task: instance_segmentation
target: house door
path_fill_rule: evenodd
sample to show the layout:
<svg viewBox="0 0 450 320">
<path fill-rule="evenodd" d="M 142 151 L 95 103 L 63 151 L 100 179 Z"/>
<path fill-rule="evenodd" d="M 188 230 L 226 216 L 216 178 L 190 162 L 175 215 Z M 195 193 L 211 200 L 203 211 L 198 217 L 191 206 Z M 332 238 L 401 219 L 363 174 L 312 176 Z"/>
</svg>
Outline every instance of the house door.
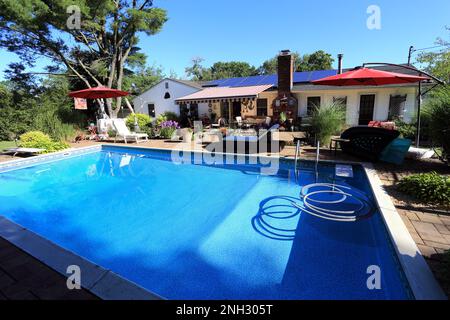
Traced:
<svg viewBox="0 0 450 320">
<path fill-rule="evenodd" d="M 370 95 L 361 95 L 360 99 L 359 118 L 359 125 L 366 125 L 371 121 L 373 120 L 375 98 L 375 97 L 374 93 Z"/>
<path fill-rule="evenodd" d="M 149 116 L 154 118 L 155 116 L 155 105 L 153 104 L 148 104 L 148 112 Z"/>
<path fill-rule="evenodd" d="M 241 102 L 233 102 L 232 105 L 232 112 L 233 112 L 232 114 L 234 118 L 237 116 L 241 116 Z"/>
</svg>

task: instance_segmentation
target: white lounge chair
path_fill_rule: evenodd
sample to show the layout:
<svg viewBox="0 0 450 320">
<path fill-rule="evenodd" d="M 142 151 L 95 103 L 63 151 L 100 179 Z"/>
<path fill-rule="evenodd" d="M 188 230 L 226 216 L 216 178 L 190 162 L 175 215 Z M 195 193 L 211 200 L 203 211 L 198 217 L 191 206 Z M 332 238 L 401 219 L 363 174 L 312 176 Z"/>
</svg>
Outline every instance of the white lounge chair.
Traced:
<svg viewBox="0 0 450 320">
<path fill-rule="evenodd" d="M 118 138 L 122 138 L 126 144 L 128 139 L 134 140 L 136 143 L 148 141 L 148 135 L 144 133 L 140 133 L 130 132 L 123 119 L 113 119 L 113 124 L 116 130 L 116 136 L 114 140 L 115 143 Z"/>
<path fill-rule="evenodd" d="M 4 150 L 4 152 L 0 153 L 6 155 L 11 153 L 14 158 L 17 154 L 26 154 L 35 155 L 41 152 L 45 151 L 45 149 L 35 148 L 29 148 L 17 147 L 15 148 L 11 148 Z"/>
</svg>

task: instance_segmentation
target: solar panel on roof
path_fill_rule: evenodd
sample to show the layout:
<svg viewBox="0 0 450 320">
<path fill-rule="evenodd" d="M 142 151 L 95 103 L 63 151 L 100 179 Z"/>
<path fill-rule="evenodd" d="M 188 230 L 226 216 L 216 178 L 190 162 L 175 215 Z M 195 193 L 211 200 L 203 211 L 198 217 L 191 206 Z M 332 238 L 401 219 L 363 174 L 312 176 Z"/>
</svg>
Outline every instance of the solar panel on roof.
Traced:
<svg viewBox="0 0 450 320">
<path fill-rule="evenodd" d="M 224 86 L 232 86 L 230 85 L 234 82 L 234 78 L 229 78 L 225 79 L 221 82 L 219 86 L 223 87 Z"/>
<path fill-rule="evenodd" d="M 203 86 L 208 87 L 214 86 L 221 87 L 227 87 L 225 86 L 234 87 L 263 85 L 273 84 L 272 85 L 276 86 L 278 82 L 278 75 L 259 75 L 261 76 L 238 77 L 222 79 L 214 80 L 209 82 Z M 293 77 L 293 83 L 305 83 L 323 78 L 337 74 L 337 70 L 320 70 L 317 71 L 294 72 Z"/>
<path fill-rule="evenodd" d="M 293 81 L 297 83 L 298 82 L 308 82 L 309 76 L 310 76 L 310 72 L 295 72 L 294 74 Z"/>
<path fill-rule="evenodd" d="M 259 78 L 262 76 L 254 76 L 250 77 L 247 77 L 242 80 L 238 85 L 241 86 L 253 86 L 258 85 L 261 79 Z"/>
<path fill-rule="evenodd" d="M 318 71 L 313 71 L 309 80 L 310 81 L 312 81 L 324 78 L 330 76 L 338 74 L 336 70 L 320 70 Z"/>
</svg>

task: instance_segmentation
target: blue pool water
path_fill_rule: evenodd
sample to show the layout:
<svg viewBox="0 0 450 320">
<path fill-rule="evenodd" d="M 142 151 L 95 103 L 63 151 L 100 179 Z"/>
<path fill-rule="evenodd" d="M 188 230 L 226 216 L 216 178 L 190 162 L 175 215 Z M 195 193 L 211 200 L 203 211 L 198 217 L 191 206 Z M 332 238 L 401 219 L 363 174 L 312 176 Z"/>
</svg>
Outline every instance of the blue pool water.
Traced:
<svg viewBox="0 0 450 320">
<path fill-rule="evenodd" d="M 354 178 L 337 178 L 334 174 L 334 165 L 320 165 L 317 176 L 311 163 L 302 162 L 299 176 L 297 181 L 290 162 L 282 163 L 277 176 L 260 175 L 258 167 L 246 165 L 226 166 L 212 166 L 188 164 L 178 165 L 168 161 L 171 153 L 104 146 L 100 151 L 52 162 L 0 173 L 0 214 L 65 248 L 74 252 L 166 298 L 173 299 L 407 299 L 411 295 L 392 247 L 379 212 L 354 222 L 339 222 L 320 218 L 304 212 L 292 203 L 301 203 L 299 193 L 302 186 L 315 182 L 337 183 L 364 191 L 372 202 L 372 196 L 362 167 L 353 166 Z M 367 267 L 371 265 L 378 265 L 381 271 L 381 289 L 369 290 L 366 284 L 368 276 Z"/>
</svg>

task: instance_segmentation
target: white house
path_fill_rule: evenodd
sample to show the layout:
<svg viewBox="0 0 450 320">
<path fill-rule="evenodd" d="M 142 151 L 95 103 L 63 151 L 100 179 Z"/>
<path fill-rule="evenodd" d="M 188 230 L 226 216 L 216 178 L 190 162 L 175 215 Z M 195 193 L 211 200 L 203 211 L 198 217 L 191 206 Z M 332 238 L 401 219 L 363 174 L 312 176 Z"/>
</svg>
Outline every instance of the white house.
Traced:
<svg viewBox="0 0 450 320">
<path fill-rule="evenodd" d="M 283 51 L 278 58 L 278 73 L 274 75 L 267 75 L 216 80 L 203 85 L 204 90 L 178 98 L 176 102 L 180 104 L 193 103 L 209 103 L 209 109 L 218 116 L 233 120 L 238 116 L 264 119 L 267 115 L 276 121 L 283 112 L 289 119 L 300 120 L 311 115 L 315 106 L 322 107 L 334 101 L 338 101 L 346 107 L 346 123 L 351 126 L 356 125 L 367 125 L 371 120 L 384 121 L 399 118 L 409 122 L 414 119 L 417 109 L 418 83 L 375 86 L 335 86 L 313 85 L 312 81 L 322 79 L 337 74 L 340 70 L 324 70 L 304 72 L 294 72 L 293 58 L 289 51 Z M 418 75 L 419 71 L 406 69 L 401 66 L 379 66 L 375 69 L 407 74 Z M 338 65 L 342 66 L 342 54 Z"/>
<path fill-rule="evenodd" d="M 133 100 L 133 105 L 136 113 L 140 113 L 147 114 L 154 118 L 167 111 L 170 111 L 180 115 L 180 105 L 176 104 L 175 100 L 180 97 L 194 93 L 203 89 L 200 83 L 192 81 L 181 80 L 166 78 L 144 92 Z M 208 104 L 196 104 L 192 103 L 185 106 L 193 113 L 200 115 L 208 112 Z"/>
<path fill-rule="evenodd" d="M 217 118 L 222 117 L 232 122 L 238 116 L 264 119 L 267 115 L 276 121 L 282 112 L 287 114 L 288 118 L 297 119 L 308 117 L 315 106 L 325 105 L 334 101 L 338 101 L 346 106 L 346 124 L 351 125 L 364 125 L 373 120 L 378 121 L 383 121 L 400 118 L 407 122 L 413 121 L 417 111 L 418 84 L 407 84 L 376 86 L 358 86 L 344 87 L 313 85 L 311 81 L 320 79 L 337 74 L 339 70 L 325 70 L 305 72 L 294 72 L 293 59 L 289 52 L 284 52 L 279 56 L 278 65 L 278 74 L 216 80 L 201 84 L 196 82 L 170 79 L 165 79 L 135 99 L 134 104 L 136 112 L 149 114 L 155 116 L 166 111 L 172 111 L 178 114 L 190 108 L 191 114 L 197 117 L 205 114 L 210 117 L 213 112 Z M 397 67 L 378 67 L 377 69 L 399 73 L 416 74 L 415 71 L 407 70 Z"/>
</svg>

